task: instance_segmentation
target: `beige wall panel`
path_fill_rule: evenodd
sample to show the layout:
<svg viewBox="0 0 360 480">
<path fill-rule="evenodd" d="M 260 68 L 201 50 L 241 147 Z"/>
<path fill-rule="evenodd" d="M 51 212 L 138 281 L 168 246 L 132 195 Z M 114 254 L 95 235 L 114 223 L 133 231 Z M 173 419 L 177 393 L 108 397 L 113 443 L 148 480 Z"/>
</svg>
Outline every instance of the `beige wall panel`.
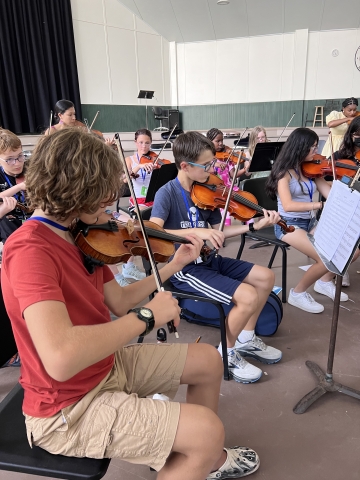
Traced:
<svg viewBox="0 0 360 480">
<path fill-rule="evenodd" d="M 257 37 L 250 38 L 249 59 L 249 102 L 276 101 L 281 100 L 281 69 L 283 45 L 283 40 L 281 35 L 273 35 L 275 36 Z"/>
<path fill-rule="evenodd" d="M 140 32 L 152 34 L 157 35 L 159 34 L 154 30 L 141 19 L 140 18 L 135 16 L 136 28 L 136 30 Z"/>
<path fill-rule="evenodd" d="M 104 24 L 103 5 L 102 0 L 71 0 L 72 15 L 73 19 L 83 21 L 100 24 Z"/>
<path fill-rule="evenodd" d="M 345 31 L 335 31 L 321 32 L 319 38 L 318 60 L 317 65 L 315 98 L 341 98 L 359 94 L 360 75 L 358 85 L 353 89 L 353 72 L 355 68 L 354 61 L 354 57 L 357 46 L 357 30 L 349 30 Z M 334 49 L 338 49 L 339 55 L 335 57 L 331 54 Z"/>
<path fill-rule="evenodd" d="M 245 39 L 237 39 L 225 40 L 216 42 L 216 64 L 214 63 L 216 70 L 216 103 L 239 103 L 248 101 L 249 47 L 249 38 Z"/>
<path fill-rule="evenodd" d="M 176 62 L 177 62 L 177 89 L 178 105 L 186 105 L 186 77 L 185 54 L 185 44 L 177 44 L 176 48 L 177 48 Z"/>
<path fill-rule="evenodd" d="M 105 7 L 105 11 L 106 25 L 110 26 L 122 28 L 130 30 L 134 30 L 134 15 L 125 7 L 117 0 L 104 0 Z"/>
<path fill-rule="evenodd" d="M 172 105 L 171 99 L 170 76 L 170 58 L 169 43 L 166 39 L 162 38 L 162 43 L 163 65 L 163 70 L 164 92 L 164 105 Z M 173 104 L 176 106 L 178 103 Z"/>
<path fill-rule="evenodd" d="M 107 57 L 105 34 L 105 26 L 99 25 L 73 20 L 78 71 L 81 97 L 82 103 L 110 103 L 110 91 L 109 87 Z"/>
<path fill-rule="evenodd" d="M 281 73 L 281 85 L 280 100 L 285 101 L 292 100 L 292 88 L 294 76 L 294 34 L 286 34 L 282 36 L 283 41 L 282 56 L 282 62 L 279 66 Z"/>
<path fill-rule="evenodd" d="M 137 74 L 136 52 L 135 43 L 135 32 L 130 30 L 108 27 L 108 38 L 110 69 L 111 86 L 112 90 L 112 102 L 115 104 L 137 104 L 138 87 Z"/>
<path fill-rule="evenodd" d="M 186 78 L 186 104 L 190 105 L 203 104 L 212 104 L 216 103 L 216 67 L 213 65 L 216 57 L 216 42 L 201 42 L 197 43 L 185 44 L 185 56 Z"/>
<path fill-rule="evenodd" d="M 138 32 L 137 33 L 137 48 L 139 77 L 139 88 L 143 90 L 151 90 L 155 91 L 155 97 L 147 104 L 158 105 L 164 105 L 163 84 L 163 80 L 161 42 L 161 37 L 159 36 Z M 145 100 L 140 100 L 139 104 L 145 104 Z"/>
</svg>

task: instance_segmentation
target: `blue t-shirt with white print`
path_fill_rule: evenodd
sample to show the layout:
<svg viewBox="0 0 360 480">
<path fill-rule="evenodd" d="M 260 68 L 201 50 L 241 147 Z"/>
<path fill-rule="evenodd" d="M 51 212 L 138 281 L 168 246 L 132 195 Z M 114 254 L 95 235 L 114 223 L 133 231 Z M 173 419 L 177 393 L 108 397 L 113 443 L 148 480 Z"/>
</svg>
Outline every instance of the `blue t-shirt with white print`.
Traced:
<svg viewBox="0 0 360 480">
<path fill-rule="evenodd" d="M 162 219 L 165 222 L 163 228 L 167 230 L 173 230 L 193 228 L 209 228 L 209 226 L 216 225 L 221 222 L 221 214 L 218 208 L 213 211 L 197 208 L 191 199 L 190 193 L 181 187 L 178 179 L 174 179 L 159 189 L 155 196 L 154 203 L 152 210 L 151 216 Z M 187 205 L 182 195 L 185 194 L 187 201 Z"/>
</svg>

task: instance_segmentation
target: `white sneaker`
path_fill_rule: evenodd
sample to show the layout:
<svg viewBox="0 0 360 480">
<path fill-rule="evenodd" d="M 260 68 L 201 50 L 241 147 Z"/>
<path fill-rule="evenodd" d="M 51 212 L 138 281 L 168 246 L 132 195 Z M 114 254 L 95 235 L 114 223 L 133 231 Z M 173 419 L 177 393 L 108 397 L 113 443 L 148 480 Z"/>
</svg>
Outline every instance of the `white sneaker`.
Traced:
<svg viewBox="0 0 360 480">
<path fill-rule="evenodd" d="M 282 352 L 274 347 L 268 346 L 258 337 L 255 334 L 252 339 L 248 342 L 242 343 L 237 339 L 234 347 L 241 355 L 243 357 L 249 356 L 263 363 L 270 364 L 276 363 L 280 361 L 282 357 Z"/>
<path fill-rule="evenodd" d="M 117 282 L 121 287 L 125 287 L 131 284 L 126 280 L 122 274 L 123 273 L 119 273 L 115 275 L 115 279 Z"/>
<path fill-rule="evenodd" d="M 129 268 L 123 267 L 122 272 L 123 275 L 125 279 L 130 279 L 138 281 L 143 279 L 146 278 L 146 274 L 143 272 L 142 272 L 134 265 L 133 267 Z"/>
<path fill-rule="evenodd" d="M 228 359 L 229 373 L 231 374 L 235 381 L 242 383 L 253 383 L 260 379 L 262 375 L 262 370 L 255 366 L 249 363 L 234 349 L 228 354 Z"/>
<path fill-rule="evenodd" d="M 336 287 L 332 281 L 328 282 L 321 282 L 318 280 L 314 285 L 314 291 L 321 294 L 325 295 L 334 300 Z M 342 292 L 341 291 L 340 301 L 344 302 L 348 300 L 349 298 L 347 294 Z"/>
<path fill-rule="evenodd" d="M 227 457 L 225 463 L 216 471 L 211 473 L 207 476 L 207 480 L 217 479 L 215 480 L 234 478 L 240 478 L 249 475 L 257 470 L 260 465 L 260 461 L 259 457 L 255 451 L 246 447 L 234 447 L 230 448 L 223 448 L 227 453 Z"/>
<path fill-rule="evenodd" d="M 320 313 L 324 311 L 324 306 L 316 302 L 310 294 L 306 292 L 297 295 L 293 295 L 293 289 L 291 289 L 289 294 L 288 301 L 289 304 L 310 313 Z"/>
</svg>

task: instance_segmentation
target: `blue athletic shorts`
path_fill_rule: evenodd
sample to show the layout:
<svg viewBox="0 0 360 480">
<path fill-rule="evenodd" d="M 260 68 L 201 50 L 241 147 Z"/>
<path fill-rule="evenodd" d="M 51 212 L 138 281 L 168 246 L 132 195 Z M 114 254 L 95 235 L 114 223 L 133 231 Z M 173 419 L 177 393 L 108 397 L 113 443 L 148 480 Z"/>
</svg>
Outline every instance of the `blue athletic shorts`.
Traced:
<svg viewBox="0 0 360 480">
<path fill-rule="evenodd" d="M 171 282 L 177 289 L 207 297 L 212 298 L 226 305 L 230 305 L 233 296 L 236 290 L 250 272 L 254 264 L 244 261 L 214 255 L 205 263 L 187 265 L 184 269 L 171 277 Z"/>
<path fill-rule="evenodd" d="M 308 233 L 310 231 L 312 227 L 310 223 L 312 219 L 295 218 L 287 217 L 282 217 L 288 226 L 295 226 L 295 228 L 299 228 L 304 230 Z M 275 224 L 274 227 L 275 235 L 277 239 L 282 240 L 283 236 L 287 233 L 283 233 L 283 232 L 281 228 L 278 224 Z"/>
</svg>

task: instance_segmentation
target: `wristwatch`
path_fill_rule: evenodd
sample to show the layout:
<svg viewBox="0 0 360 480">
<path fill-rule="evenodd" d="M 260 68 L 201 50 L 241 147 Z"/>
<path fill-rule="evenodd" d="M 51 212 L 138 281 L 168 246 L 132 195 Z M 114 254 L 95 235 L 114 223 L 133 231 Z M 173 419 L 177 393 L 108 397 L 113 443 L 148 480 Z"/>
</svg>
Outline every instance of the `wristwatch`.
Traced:
<svg viewBox="0 0 360 480">
<path fill-rule="evenodd" d="M 254 224 L 253 222 L 248 224 L 249 230 L 249 232 L 253 232 L 252 233 L 256 232 L 255 227 L 254 229 Z"/>
<path fill-rule="evenodd" d="M 128 314 L 132 312 L 136 313 L 138 318 L 143 321 L 146 325 L 146 327 L 144 331 L 140 336 L 144 336 L 150 333 L 153 329 L 155 325 L 155 321 L 153 313 L 149 308 L 143 307 L 139 307 L 141 308 L 135 308 L 131 309 L 127 312 Z"/>
</svg>

